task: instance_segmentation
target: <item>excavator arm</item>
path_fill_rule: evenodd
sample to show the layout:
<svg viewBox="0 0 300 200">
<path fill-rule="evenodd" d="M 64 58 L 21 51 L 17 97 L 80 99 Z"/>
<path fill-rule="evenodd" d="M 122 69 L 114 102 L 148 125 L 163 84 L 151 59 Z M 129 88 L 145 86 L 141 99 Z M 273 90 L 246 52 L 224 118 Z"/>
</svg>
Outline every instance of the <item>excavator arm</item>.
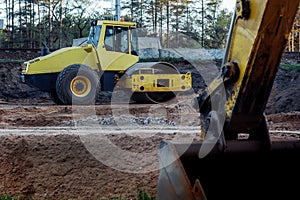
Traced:
<svg viewBox="0 0 300 200">
<path fill-rule="evenodd" d="M 297 172 L 300 166 L 297 164 L 300 157 L 300 141 L 271 141 L 268 132 L 264 112 L 291 28 L 293 24 L 300 0 L 237 0 L 235 12 L 232 21 L 222 68 L 219 75 L 197 99 L 203 123 L 203 140 L 190 144 L 178 144 L 167 142 L 162 142 L 159 151 L 160 174 L 158 185 L 158 199 L 255 199 L 263 197 L 269 199 L 287 199 L 300 198 L 296 187 L 291 180 L 300 178 Z"/>
<path fill-rule="evenodd" d="M 231 87 L 226 85 L 224 86 L 228 91 L 229 97 L 226 103 L 226 123 L 225 128 L 226 136 L 232 138 L 236 138 L 235 134 L 241 131 L 251 131 L 255 132 L 261 125 L 265 121 L 263 115 L 282 56 L 292 26 L 294 21 L 296 12 L 300 1 L 296 0 L 289 1 L 279 0 L 268 1 L 256 0 L 244 1 L 238 1 L 237 12 L 235 19 L 235 25 L 230 43 L 226 66 L 233 70 L 232 66 L 236 65 L 240 74 L 237 80 Z M 229 72 L 232 77 L 236 72 Z"/>
<path fill-rule="evenodd" d="M 205 95 L 200 96 L 199 100 L 200 110 L 206 110 L 211 102 L 210 98 L 218 92 L 220 93 L 220 85 L 214 86 L 221 83 L 226 91 L 225 104 L 224 109 L 226 110 L 225 133 L 226 138 L 236 139 L 239 132 L 248 133 L 256 132 L 265 120 L 263 115 L 281 59 L 298 7 L 299 1 L 289 1 L 271 0 L 267 1 L 257 0 L 238 0 L 237 5 L 236 12 L 233 17 L 231 30 L 224 60 L 221 74 L 206 91 Z M 215 97 L 221 99 L 221 97 Z"/>
</svg>

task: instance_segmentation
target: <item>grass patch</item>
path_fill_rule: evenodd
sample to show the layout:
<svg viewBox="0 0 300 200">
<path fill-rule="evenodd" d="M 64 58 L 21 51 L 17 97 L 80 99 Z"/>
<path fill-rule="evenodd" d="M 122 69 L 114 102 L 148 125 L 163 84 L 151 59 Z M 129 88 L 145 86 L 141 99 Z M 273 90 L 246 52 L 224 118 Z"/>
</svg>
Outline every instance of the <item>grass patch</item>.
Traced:
<svg viewBox="0 0 300 200">
<path fill-rule="evenodd" d="M 156 198 L 152 196 L 149 195 L 145 189 L 138 189 L 138 191 L 137 198 L 138 196 L 137 200 L 155 200 Z"/>
<path fill-rule="evenodd" d="M 19 200 L 19 197 L 14 197 L 7 195 L 2 195 L 4 196 L 0 196 L 0 200 Z"/>
<path fill-rule="evenodd" d="M 149 195 L 146 190 L 147 189 L 138 189 L 137 192 L 136 197 L 135 197 L 131 200 L 156 200 L 156 197 L 154 196 Z M 121 194 L 120 196 L 113 197 L 108 199 L 109 200 L 126 200 L 129 198 L 122 198 Z"/>
<path fill-rule="evenodd" d="M 26 61 L 24 60 L 18 60 L 4 59 L 0 59 L 0 63 L 22 63 Z"/>
<path fill-rule="evenodd" d="M 156 197 L 154 196 L 149 195 L 146 190 L 147 189 L 138 189 L 136 194 L 134 198 L 131 200 L 156 200 Z M 0 200 L 19 200 L 21 199 L 17 196 L 14 197 L 9 195 L 0 195 Z M 108 200 L 126 200 L 129 198 L 123 198 L 121 194 L 120 196 L 117 196 L 106 199 Z M 31 195 L 26 199 L 29 200 L 33 200 L 33 198 Z M 23 197 L 22 199 L 24 199 Z"/>
<path fill-rule="evenodd" d="M 296 63 L 281 63 L 280 67 L 283 69 L 294 72 L 300 72 L 300 64 Z"/>
<path fill-rule="evenodd" d="M 139 189 L 137 192 L 136 197 L 131 200 L 156 200 L 156 197 L 154 196 L 149 195 L 145 189 Z M 0 195 L 0 200 L 20 200 L 20 198 L 18 197 L 13 197 L 9 195 Z M 126 200 L 129 198 L 123 198 L 121 194 L 120 196 L 117 196 L 106 199 L 108 200 Z M 29 200 L 33 200 L 32 196 L 31 196 L 27 199 Z"/>
</svg>

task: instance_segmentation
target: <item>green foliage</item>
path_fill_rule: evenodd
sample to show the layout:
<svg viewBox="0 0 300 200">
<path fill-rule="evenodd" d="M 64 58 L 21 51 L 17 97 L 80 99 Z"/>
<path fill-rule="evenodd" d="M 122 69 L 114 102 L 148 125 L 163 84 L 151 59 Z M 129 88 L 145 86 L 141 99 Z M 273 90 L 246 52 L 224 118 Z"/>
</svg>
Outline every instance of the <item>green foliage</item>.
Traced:
<svg viewBox="0 0 300 200">
<path fill-rule="evenodd" d="M 0 59 L 0 63 L 22 63 L 26 61 L 24 60 L 14 60 L 4 59 Z"/>
<path fill-rule="evenodd" d="M 184 47 L 193 48 L 197 46 L 190 41 L 195 41 L 203 47 L 208 48 L 222 48 L 225 42 L 229 24 L 230 13 L 227 11 L 220 12 L 220 8 L 221 0 L 184 0 L 180 1 L 176 0 L 132 0 L 128 1 L 123 1 L 121 6 L 123 14 L 127 21 L 133 21 L 137 23 L 137 27 L 145 29 L 142 36 L 160 36 L 162 45 L 167 48 L 174 47 Z M 5 13 L 10 20 L 6 20 L 6 28 L 0 36 L 0 47 L 5 48 L 40 48 L 44 42 L 49 48 L 54 49 L 71 46 L 73 39 L 78 38 L 87 37 L 92 19 L 107 19 L 112 17 L 114 13 L 106 10 L 101 13 L 96 9 L 90 7 L 91 3 L 97 2 L 93 0 L 51 1 L 37 1 L 19 0 L 20 6 L 16 6 L 12 9 L 12 0 L 9 0 L 10 4 L 3 1 L 0 5 L 4 8 L 3 11 L 10 10 L 10 13 Z"/>
<path fill-rule="evenodd" d="M 132 199 L 135 200 L 153 200 L 157 199 L 155 197 L 148 194 L 146 190 L 147 189 L 142 188 L 138 188 L 140 189 L 137 189 L 136 197 Z M 1 196 L 0 194 L 0 200 L 19 200 L 21 199 L 17 196 L 14 197 L 9 195 L 3 195 Z M 113 197 L 107 199 L 109 200 L 127 200 L 127 198 L 123 198 L 122 195 L 118 195 L 120 196 L 117 196 Z M 28 199 L 29 200 L 33 200 L 32 196 L 30 195 Z"/>
<path fill-rule="evenodd" d="M 21 199 L 19 196 L 3 195 L 1 196 L 0 194 L 0 200 L 33 200 L 33 199 L 32 195 L 30 195 L 26 198 L 22 197 Z"/>
<path fill-rule="evenodd" d="M 156 197 L 152 196 L 147 193 L 146 189 L 142 188 L 141 188 L 137 189 L 137 191 L 136 197 L 135 197 L 131 200 L 156 200 Z M 118 196 L 117 196 L 107 199 L 110 200 L 127 200 L 127 198 L 122 198 L 122 195 Z"/>
<path fill-rule="evenodd" d="M 137 198 L 138 196 L 137 200 L 155 200 L 156 198 L 152 196 L 148 195 L 147 191 L 145 190 L 147 189 L 138 189 L 138 191 Z"/>
<path fill-rule="evenodd" d="M 300 64 L 296 63 L 283 63 L 280 65 L 281 67 L 282 68 L 289 71 L 296 72 L 300 72 Z"/>
<path fill-rule="evenodd" d="M 201 37 L 201 41 L 202 47 L 207 48 L 214 48 L 212 49 L 220 48 L 224 48 L 228 33 L 231 20 L 232 13 L 227 10 L 228 9 L 222 10 L 220 8 L 221 1 L 219 0 L 201 0 L 203 3 L 201 7 L 201 15 L 197 18 L 199 18 L 199 25 L 201 25 L 200 33 Z"/>
<path fill-rule="evenodd" d="M 7 195 L 2 195 L 4 196 L 0 196 L 0 200 L 19 200 L 19 197 L 14 197 Z"/>
<path fill-rule="evenodd" d="M 219 15 L 218 15 L 214 24 L 207 32 L 207 33 L 209 37 L 208 48 L 212 48 L 214 49 L 221 48 L 225 48 L 225 44 L 229 30 L 229 28 L 231 20 L 231 13 L 228 13 L 226 10 L 222 10 Z"/>
</svg>

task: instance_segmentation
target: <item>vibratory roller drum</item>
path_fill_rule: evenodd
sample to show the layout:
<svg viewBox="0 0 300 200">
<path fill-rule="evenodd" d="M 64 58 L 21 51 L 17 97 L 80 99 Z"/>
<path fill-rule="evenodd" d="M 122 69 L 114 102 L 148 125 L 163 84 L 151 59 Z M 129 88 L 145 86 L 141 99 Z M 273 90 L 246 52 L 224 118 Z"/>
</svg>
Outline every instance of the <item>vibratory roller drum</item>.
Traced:
<svg viewBox="0 0 300 200">
<path fill-rule="evenodd" d="M 146 62 L 144 63 L 138 63 L 131 67 L 126 73 L 129 77 L 135 74 L 145 74 L 145 77 L 141 75 L 140 79 L 147 79 L 147 75 L 155 74 L 156 75 L 161 75 L 162 78 L 156 79 L 155 81 L 150 78 L 151 82 L 147 82 L 147 84 L 153 86 L 153 91 L 149 91 L 143 90 L 143 86 L 140 87 L 138 92 L 133 92 L 131 99 L 132 100 L 138 103 L 159 103 L 166 102 L 176 97 L 176 91 L 166 89 L 174 84 L 171 78 L 171 74 L 180 74 L 177 68 L 173 65 L 169 63 L 165 62 Z"/>
</svg>

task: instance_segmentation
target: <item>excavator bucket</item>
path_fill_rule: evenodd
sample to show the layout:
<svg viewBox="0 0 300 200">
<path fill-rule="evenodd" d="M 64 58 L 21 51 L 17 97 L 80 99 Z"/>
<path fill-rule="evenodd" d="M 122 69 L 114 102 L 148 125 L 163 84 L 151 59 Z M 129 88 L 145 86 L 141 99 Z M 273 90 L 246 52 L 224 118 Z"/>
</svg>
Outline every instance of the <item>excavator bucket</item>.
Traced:
<svg viewBox="0 0 300 200">
<path fill-rule="evenodd" d="M 220 146 L 216 145 L 210 153 L 205 158 L 199 158 L 199 153 L 202 143 L 184 144 L 180 144 L 168 143 L 163 141 L 160 146 L 159 153 L 160 172 L 159 177 L 157 199 L 164 200 L 183 200 L 240 199 L 300 199 L 299 188 L 300 173 L 299 172 L 300 166 L 299 162 L 300 158 L 300 141 L 276 141 L 272 142 L 272 147 L 269 151 L 265 151 L 258 142 L 234 142 L 228 143 L 226 151 L 221 150 Z M 189 147 L 186 151 L 182 152 L 188 145 Z"/>
<path fill-rule="evenodd" d="M 166 142 L 162 142 L 159 149 L 159 159 L 160 169 L 157 198 L 163 200 L 173 199 L 171 200 L 236 199 L 300 199 L 299 187 L 300 173 L 300 140 L 271 140 L 264 115 L 264 112 L 282 55 L 299 6 L 300 0 L 237 0 L 236 10 L 233 16 L 222 68 L 219 75 L 197 99 L 203 123 L 203 137 L 197 142 L 190 144 Z M 225 99 L 224 103 L 218 100 L 222 95 Z M 221 93 L 222 87 L 225 92 Z"/>
</svg>

